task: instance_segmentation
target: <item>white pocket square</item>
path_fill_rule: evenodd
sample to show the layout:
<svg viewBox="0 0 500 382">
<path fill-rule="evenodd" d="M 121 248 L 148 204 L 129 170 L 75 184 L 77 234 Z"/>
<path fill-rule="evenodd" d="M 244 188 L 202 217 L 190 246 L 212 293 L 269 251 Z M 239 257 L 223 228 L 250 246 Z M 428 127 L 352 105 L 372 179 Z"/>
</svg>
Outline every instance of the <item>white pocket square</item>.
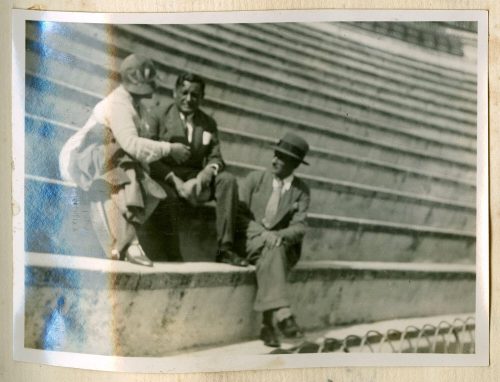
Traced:
<svg viewBox="0 0 500 382">
<path fill-rule="evenodd" d="M 208 145 L 210 142 L 212 138 L 212 134 L 210 132 L 204 131 L 203 130 L 202 141 L 203 145 Z"/>
</svg>

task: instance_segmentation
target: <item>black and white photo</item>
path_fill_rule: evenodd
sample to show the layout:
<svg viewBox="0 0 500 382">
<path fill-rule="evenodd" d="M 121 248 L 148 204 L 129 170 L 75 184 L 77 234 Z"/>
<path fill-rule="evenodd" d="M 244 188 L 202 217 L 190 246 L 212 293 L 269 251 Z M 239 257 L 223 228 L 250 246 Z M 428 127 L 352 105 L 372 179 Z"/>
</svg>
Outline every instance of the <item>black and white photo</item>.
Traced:
<svg viewBox="0 0 500 382">
<path fill-rule="evenodd" d="M 485 365 L 488 361 L 488 245 L 487 14 L 479 11 L 315 11 L 155 14 L 98 14 L 15 11 L 13 15 L 13 126 L 14 180 L 13 199 L 21 208 L 14 216 L 14 355 L 17 360 L 105 370 L 144 372 L 214 371 L 295 367 L 417 365 Z"/>
</svg>

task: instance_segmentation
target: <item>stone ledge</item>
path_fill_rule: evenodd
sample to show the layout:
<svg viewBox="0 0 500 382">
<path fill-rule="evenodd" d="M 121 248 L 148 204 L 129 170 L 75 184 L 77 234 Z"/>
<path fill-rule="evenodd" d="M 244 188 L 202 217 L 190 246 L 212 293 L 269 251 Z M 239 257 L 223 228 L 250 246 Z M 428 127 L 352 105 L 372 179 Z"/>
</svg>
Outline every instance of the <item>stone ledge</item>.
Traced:
<svg viewBox="0 0 500 382">
<path fill-rule="evenodd" d="M 132 356 L 161 356 L 201 346 L 214 346 L 257 337 L 260 319 L 252 307 L 256 289 L 253 270 L 212 263 L 156 263 L 153 268 L 135 266 L 125 262 L 37 253 L 26 253 L 25 322 L 25 347 L 48 349 L 47 335 L 50 318 L 56 313 L 65 324 L 64 335 L 50 349 L 93 354 Z M 339 325 L 425 315 L 451 314 L 474 310 L 475 275 L 473 266 L 441 264 L 365 263 L 321 261 L 300 263 L 290 275 L 290 293 L 293 309 L 301 325 L 307 330 L 311 330 Z"/>
<path fill-rule="evenodd" d="M 212 262 L 190 262 L 180 263 L 156 262 L 153 267 L 140 267 L 127 262 L 87 257 L 58 255 L 39 253 L 27 253 L 25 286 L 62 286 L 66 288 L 82 288 L 99 289 L 105 287 L 109 289 L 137 290 L 141 289 L 150 290 L 166 288 L 185 287 L 194 288 L 247 285 L 255 285 L 254 266 L 244 268 Z M 326 281 L 362 279 L 438 279 L 475 280 L 475 266 L 464 264 L 424 264 L 377 262 L 317 261 L 301 261 L 292 271 L 289 277 L 291 283 L 306 282 L 311 279 Z"/>
</svg>

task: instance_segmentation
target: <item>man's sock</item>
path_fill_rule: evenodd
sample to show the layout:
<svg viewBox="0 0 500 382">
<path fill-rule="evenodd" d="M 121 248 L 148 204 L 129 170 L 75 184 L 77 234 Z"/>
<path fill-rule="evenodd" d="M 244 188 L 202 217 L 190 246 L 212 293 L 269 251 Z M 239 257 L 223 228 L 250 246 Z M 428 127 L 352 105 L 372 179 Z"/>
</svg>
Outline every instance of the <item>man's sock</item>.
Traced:
<svg viewBox="0 0 500 382">
<path fill-rule="evenodd" d="M 231 252 L 233 250 L 233 246 L 232 243 L 222 243 L 220 246 L 220 251 L 225 252 Z"/>
<path fill-rule="evenodd" d="M 273 325 L 274 309 L 270 309 L 272 310 L 267 310 L 263 312 L 263 325 L 266 326 L 273 327 Z"/>
</svg>

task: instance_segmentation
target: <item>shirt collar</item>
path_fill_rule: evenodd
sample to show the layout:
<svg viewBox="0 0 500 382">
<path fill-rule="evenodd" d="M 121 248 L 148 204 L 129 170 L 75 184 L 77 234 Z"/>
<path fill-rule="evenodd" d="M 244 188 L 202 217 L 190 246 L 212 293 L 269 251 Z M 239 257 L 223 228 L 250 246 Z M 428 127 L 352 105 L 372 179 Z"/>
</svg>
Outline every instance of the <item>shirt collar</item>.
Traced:
<svg viewBox="0 0 500 382">
<path fill-rule="evenodd" d="M 185 115 L 179 110 L 178 109 L 180 117 L 183 122 L 186 123 L 192 124 L 193 119 L 194 117 L 194 113 L 188 114 L 190 115 Z"/>
<path fill-rule="evenodd" d="M 286 178 L 282 180 L 283 184 L 282 192 L 285 192 L 289 190 L 293 181 L 294 177 L 293 173 Z M 277 179 L 275 178 L 273 178 L 273 188 L 275 188 L 279 187 L 279 184 Z"/>
</svg>

